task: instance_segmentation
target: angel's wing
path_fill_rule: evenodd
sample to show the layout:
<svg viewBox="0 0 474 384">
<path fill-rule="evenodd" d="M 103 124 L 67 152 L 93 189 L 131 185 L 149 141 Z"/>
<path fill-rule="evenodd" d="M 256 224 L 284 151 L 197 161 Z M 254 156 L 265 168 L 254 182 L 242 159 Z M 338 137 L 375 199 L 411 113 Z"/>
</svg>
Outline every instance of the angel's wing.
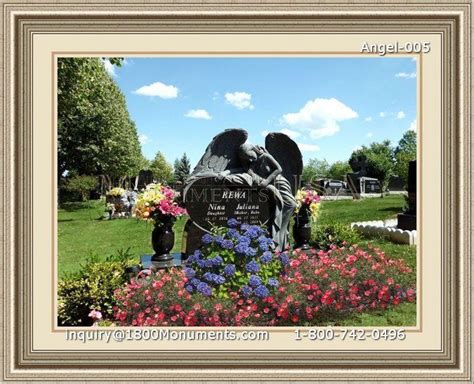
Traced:
<svg viewBox="0 0 474 384">
<path fill-rule="evenodd" d="M 230 169 L 239 167 L 238 149 L 247 139 L 247 132 L 242 129 L 226 129 L 225 131 L 214 137 L 212 141 L 208 146 L 204 154 L 192 172 L 191 176 L 197 176 L 201 174 L 219 174 L 217 173 Z"/>
<path fill-rule="evenodd" d="M 286 178 L 291 185 L 293 194 L 296 194 L 296 192 L 299 187 L 303 166 L 302 155 L 297 144 L 285 134 L 277 132 L 272 132 L 267 135 L 265 141 L 265 147 L 267 150 L 275 159 L 280 165 L 282 169 L 282 176 Z"/>
</svg>

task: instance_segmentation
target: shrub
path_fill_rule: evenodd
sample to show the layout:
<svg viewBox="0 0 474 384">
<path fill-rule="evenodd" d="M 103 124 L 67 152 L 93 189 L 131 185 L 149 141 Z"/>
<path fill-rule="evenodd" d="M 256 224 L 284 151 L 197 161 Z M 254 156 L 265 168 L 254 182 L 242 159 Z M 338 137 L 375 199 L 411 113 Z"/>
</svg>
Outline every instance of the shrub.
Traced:
<svg viewBox="0 0 474 384">
<path fill-rule="evenodd" d="M 357 244 L 360 240 L 360 237 L 356 231 L 349 227 L 349 226 L 337 223 L 338 224 L 316 225 L 312 230 L 311 241 L 311 245 L 317 249 L 329 250 L 332 244 L 338 247 L 349 245 Z"/>
<path fill-rule="evenodd" d="M 75 176 L 68 180 L 66 185 L 66 189 L 72 192 L 76 192 L 80 194 L 82 202 L 88 199 L 91 189 L 92 190 L 97 186 L 98 182 L 96 177 L 92 176 L 82 175 L 78 175 L 80 176 Z"/>
<path fill-rule="evenodd" d="M 60 280 L 58 284 L 58 324 L 62 326 L 87 326 L 92 324 L 93 320 L 89 315 L 92 310 L 100 311 L 104 319 L 111 318 L 113 306 L 115 305 L 114 292 L 117 288 L 124 285 L 128 279 L 125 269 L 131 265 L 132 261 L 128 252 L 120 252 L 116 255 L 110 256 L 103 262 L 98 262 L 93 256 L 82 266 L 80 271 L 65 278 Z"/>
<path fill-rule="evenodd" d="M 185 287 L 190 293 L 196 292 L 205 296 L 216 295 L 222 297 L 229 297 L 229 293 L 239 291 L 246 297 L 254 296 L 265 297 L 277 287 L 277 279 L 283 266 L 287 261 L 287 255 L 273 252 L 274 242 L 268 235 L 266 229 L 256 225 L 240 224 L 236 219 L 229 219 L 227 228 L 213 228 L 213 234 L 205 234 L 202 239 L 204 246 L 189 257 L 185 271 L 186 276 L 189 280 Z"/>
<path fill-rule="evenodd" d="M 119 325 L 148 326 L 238 326 L 317 325 L 328 321 L 332 322 L 350 314 L 395 306 L 406 301 L 411 302 L 415 300 L 416 293 L 411 283 L 413 277 L 411 269 L 406 266 L 403 260 L 388 259 L 380 249 L 370 247 L 366 250 L 357 247 L 337 248 L 333 246 L 329 251 L 319 251 L 311 250 L 309 254 L 299 250 L 293 252 L 291 260 L 278 280 L 280 287 L 264 299 L 257 296 L 245 297 L 242 291 L 229 293 L 228 297 L 207 296 L 191 294 L 185 288 L 189 281 L 184 271 L 176 269 L 154 273 L 144 270 L 136 279 L 114 293 L 117 304 L 114 308 L 114 316 Z"/>
</svg>

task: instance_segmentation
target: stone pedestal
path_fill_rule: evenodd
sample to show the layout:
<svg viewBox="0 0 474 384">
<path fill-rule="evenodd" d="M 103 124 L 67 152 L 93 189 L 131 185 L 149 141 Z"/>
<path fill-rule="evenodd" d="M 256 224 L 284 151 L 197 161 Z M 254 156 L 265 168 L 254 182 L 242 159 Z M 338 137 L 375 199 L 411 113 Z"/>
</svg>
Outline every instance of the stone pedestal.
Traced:
<svg viewBox="0 0 474 384">
<path fill-rule="evenodd" d="M 173 267 L 177 267 L 182 265 L 182 253 L 172 253 L 173 259 L 164 262 L 156 261 L 152 260 L 153 255 L 149 254 L 141 256 L 140 263 L 144 269 L 158 270 Z"/>
</svg>

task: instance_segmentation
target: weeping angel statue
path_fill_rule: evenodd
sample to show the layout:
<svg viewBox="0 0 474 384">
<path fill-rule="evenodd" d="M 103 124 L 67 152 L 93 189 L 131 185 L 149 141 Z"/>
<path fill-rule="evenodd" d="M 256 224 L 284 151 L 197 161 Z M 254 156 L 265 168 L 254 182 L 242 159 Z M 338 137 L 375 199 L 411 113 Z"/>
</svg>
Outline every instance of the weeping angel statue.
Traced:
<svg viewBox="0 0 474 384">
<path fill-rule="evenodd" d="M 187 181 L 186 185 L 201 177 L 215 177 L 217 181 L 234 185 L 267 188 L 273 196 L 275 201 L 275 212 L 271 224 L 271 235 L 279 250 L 284 250 L 288 245 L 289 224 L 296 205 L 295 195 L 299 185 L 303 166 L 301 153 L 296 143 L 283 133 L 269 133 L 265 139 L 265 148 L 247 142 L 247 132 L 242 129 L 228 129 L 216 136 L 208 146 L 205 152 Z"/>
</svg>

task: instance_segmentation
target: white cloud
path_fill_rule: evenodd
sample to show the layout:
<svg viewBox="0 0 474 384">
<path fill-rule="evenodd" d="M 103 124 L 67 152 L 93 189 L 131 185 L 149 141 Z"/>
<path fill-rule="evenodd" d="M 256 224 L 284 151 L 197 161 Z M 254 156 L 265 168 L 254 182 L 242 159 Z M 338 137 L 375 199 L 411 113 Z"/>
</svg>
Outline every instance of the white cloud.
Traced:
<svg viewBox="0 0 474 384">
<path fill-rule="evenodd" d="M 350 108 L 335 98 L 327 99 L 322 99 L 318 98 L 309 101 L 297 112 L 283 115 L 281 119 L 281 123 L 286 124 L 299 131 L 308 132 L 311 138 L 316 139 L 336 134 L 340 129 L 338 123 L 342 121 L 349 120 L 358 117 L 358 114 Z"/>
<path fill-rule="evenodd" d="M 397 114 L 397 119 L 401 119 L 405 118 L 406 114 L 405 115 L 404 111 L 399 111 Z"/>
<path fill-rule="evenodd" d="M 321 148 L 317 145 L 304 143 L 297 143 L 297 144 L 299 148 L 302 152 L 313 152 L 321 150 L 319 149 Z"/>
<path fill-rule="evenodd" d="M 367 122 L 368 122 L 372 121 L 372 117 L 370 115 L 368 118 L 367 116 L 364 120 Z"/>
<path fill-rule="evenodd" d="M 417 130 L 417 124 L 416 119 L 412 121 L 409 127 L 409 130 L 414 131 L 416 132 Z"/>
<path fill-rule="evenodd" d="M 288 136 L 292 139 L 294 139 L 300 136 L 301 134 L 301 133 L 296 131 L 284 128 L 280 132 Z"/>
<path fill-rule="evenodd" d="M 254 109 L 254 107 L 251 103 L 251 101 L 252 95 L 248 93 L 244 92 L 234 92 L 232 93 L 226 93 L 225 96 L 226 102 L 234 106 L 238 109 Z"/>
<path fill-rule="evenodd" d="M 368 132 L 366 135 L 367 138 L 369 138 L 373 136 L 373 133 L 372 132 Z"/>
<path fill-rule="evenodd" d="M 149 96 L 156 96 L 165 99 L 177 98 L 179 92 L 178 88 L 172 85 L 167 85 L 160 82 L 156 82 L 151 84 L 143 86 L 132 92 L 138 95 Z"/>
<path fill-rule="evenodd" d="M 110 75 L 110 76 L 115 77 L 117 76 L 117 74 L 115 70 L 115 66 L 112 64 L 111 64 L 109 60 L 105 59 L 101 59 L 103 65 L 106 70 Z"/>
<path fill-rule="evenodd" d="M 139 137 L 138 138 L 141 145 L 143 145 L 149 142 L 149 137 L 147 135 L 143 134 L 139 134 Z"/>
<path fill-rule="evenodd" d="M 382 118 L 386 117 L 386 113 L 385 112 L 381 112 L 380 111 L 379 116 Z"/>
<path fill-rule="evenodd" d="M 198 119 L 204 119 L 209 120 L 212 118 L 211 116 L 206 110 L 202 109 L 196 109 L 194 110 L 189 110 L 185 115 L 186 117 Z"/>
<path fill-rule="evenodd" d="M 407 73 L 405 72 L 402 72 L 395 74 L 395 77 L 402 78 L 416 78 L 416 72 Z"/>
</svg>

